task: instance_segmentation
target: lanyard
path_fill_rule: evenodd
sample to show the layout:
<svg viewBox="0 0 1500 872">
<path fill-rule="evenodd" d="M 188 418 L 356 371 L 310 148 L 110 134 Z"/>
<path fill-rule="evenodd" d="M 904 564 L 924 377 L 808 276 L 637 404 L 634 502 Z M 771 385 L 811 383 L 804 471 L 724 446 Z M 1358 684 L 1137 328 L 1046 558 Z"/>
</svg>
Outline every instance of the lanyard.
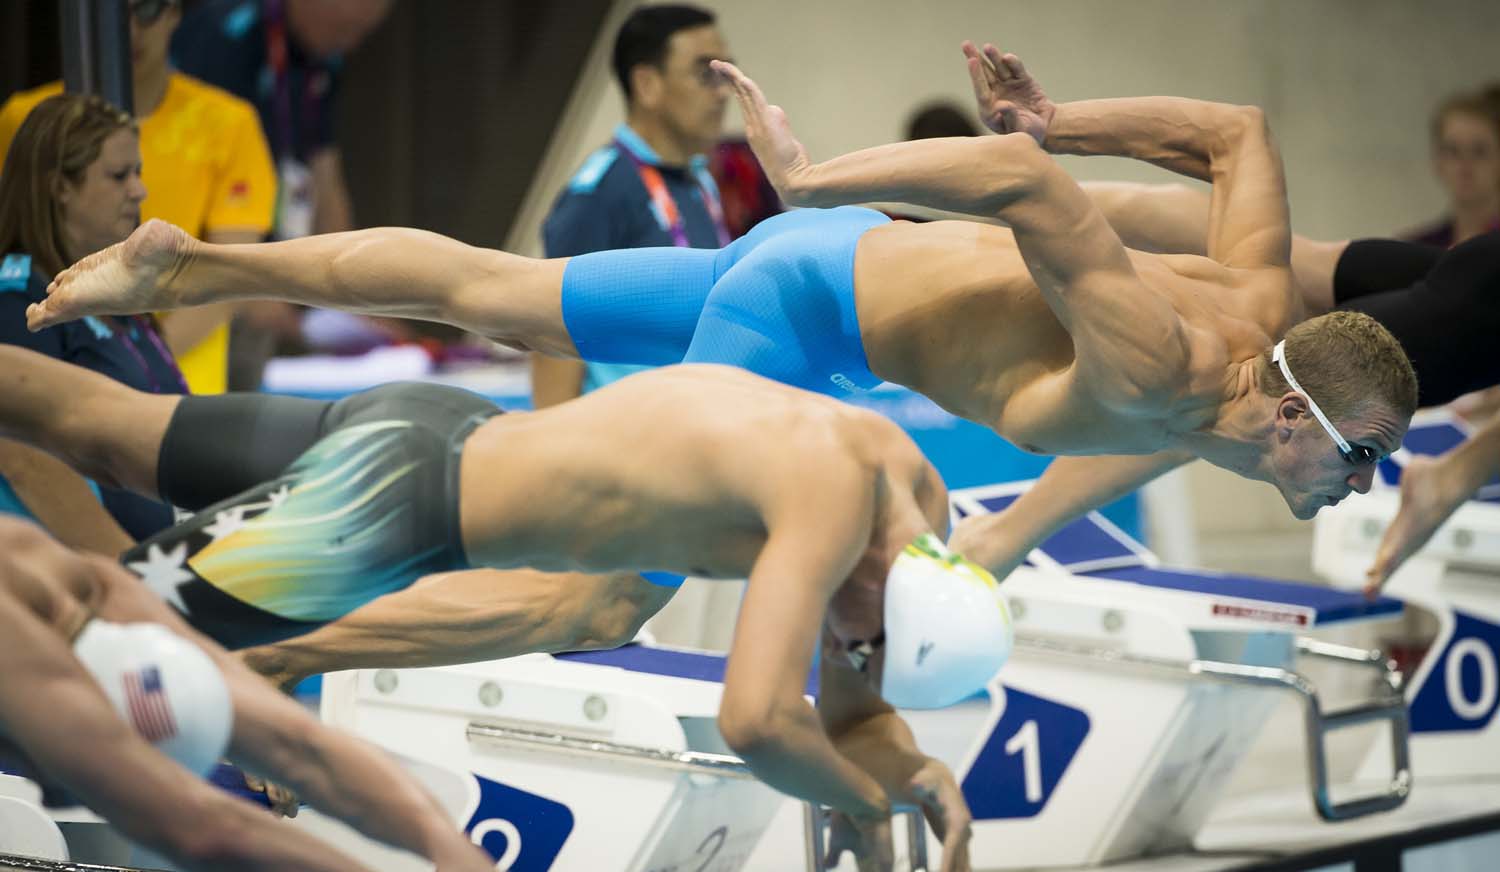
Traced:
<svg viewBox="0 0 1500 872">
<path fill-rule="evenodd" d="M 280 156 L 296 158 L 292 103 L 292 93 L 290 69 L 290 49 L 286 31 L 283 0 L 265 0 L 267 47 L 267 62 L 273 74 L 274 86 L 274 100 L 278 142 Z M 315 101 L 304 79 L 303 121 L 310 127 Z"/>
<path fill-rule="evenodd" d="M 137 315 L 127 319 L 133 328 L 146 336 L 155 348 L 159 358 L 170 367 L 178 389 L 184 394 L 189 393 L 189 389 L 172 354 L 161 339 L 148 318 Z M 152 393 L 162 393 L 162 387 L 153 370 L 129 334 L 115 331 L 115 335 L 140 367 L 150 386 Z"/>
<path fill-rule="evenodd" d="M 684 219 L 658 168 L 642 160 L 626 145 L 617 139 L 615 145 L 630 159 L 650 197 L 659 223 L 671 236 L 675 247 L 692 247 L 687 237 Z M 726 246 L 731 242 L 717 193 L 699 176 L 697 180 L 700 195 L 713 224 L 720 247 Z"/>
</svg>

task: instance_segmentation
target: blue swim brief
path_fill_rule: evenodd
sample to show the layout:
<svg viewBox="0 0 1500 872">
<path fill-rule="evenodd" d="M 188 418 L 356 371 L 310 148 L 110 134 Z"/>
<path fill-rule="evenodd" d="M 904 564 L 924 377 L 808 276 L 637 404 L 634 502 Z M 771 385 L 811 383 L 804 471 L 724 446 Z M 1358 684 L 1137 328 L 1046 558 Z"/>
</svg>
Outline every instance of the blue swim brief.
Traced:
<svg viewBox="0 0 1500 872">
<path fill-rule="evenodd" d="M 724 249 L 651 248 L 598 252 L 572 258 L 565 271 L 562 292 L 563 319 L 581 359 L 599 362 L 661 365 L 682 362 L 734 365 L 789 385 L 836 396 L 873 387 L 881 381 L 869 369 L 857 319 L 853 282 L 855 247 L 866 230 L 890 221 L 883 213 L 858 207 L 794 210 L 764 221 Z"/>
</svg>

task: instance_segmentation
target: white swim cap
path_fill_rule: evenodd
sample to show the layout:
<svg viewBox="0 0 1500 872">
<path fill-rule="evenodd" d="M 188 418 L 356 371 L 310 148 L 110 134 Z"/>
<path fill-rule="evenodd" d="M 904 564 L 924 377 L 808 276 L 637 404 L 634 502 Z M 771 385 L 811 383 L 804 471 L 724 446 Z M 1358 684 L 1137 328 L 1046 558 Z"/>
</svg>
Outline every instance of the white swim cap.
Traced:
<svg viewBox="0 0 1500 872">
<path fill-rule="evenodd" d="M 207 774 L 221 757 L 229 740 L 233 713 L 227 686 L 217 666 L 203 650 L 161 626 L 148 623 L 117 624 L 96 619 L 87 623 L 74 642 L 74 652 L 100 685 L 123 719 L 158 749 L 195 773 Z"/>
<path fill-rule="evenodd" d="M 1008 606 L 993 576 L 980 566 L 950 551 L 935 535 L 926 532 L 904 548 L 888 572 L 884 604 L 886 649 L 881 691 L 884 700 L 899 708 L 938 708 L 954 704 L 982 690 L 1007 659 L 1013 647 L 1013 629 Z"/>
</svg>

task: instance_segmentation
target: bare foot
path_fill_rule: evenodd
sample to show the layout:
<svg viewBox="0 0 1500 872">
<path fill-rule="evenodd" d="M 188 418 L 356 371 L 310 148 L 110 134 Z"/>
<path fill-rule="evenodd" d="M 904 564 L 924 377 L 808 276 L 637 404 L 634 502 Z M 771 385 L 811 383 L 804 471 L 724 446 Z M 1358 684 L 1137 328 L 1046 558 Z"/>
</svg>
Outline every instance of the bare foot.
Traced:
<svg viewBox="0 0 1500 872">
<path fill-rule="evenodd" d="M 193 240 L 182 229 L 154 218 L 138 228 L 125 240 L 82 259 L 56 276 L 47 289 L 48 297 L 41 303 L 32 304 L 27 311 L 28 328 L 34 331 L 59 323 L 91 315 L 123 315 L 163 311 L 181 306 L 172 281 L 190 257 Z"/>
<path fill-rule="evenodd" d="M 1365 591 L 1372 594 L 1381 587 L 1401 564 L 1424 545 L 1449 516 L 1473 494 L 1475 490 L 1455 454 L 1437 458 L 1415 456 L 1405 465 L 1401 478 L 1399 511 L 1383 537 L 1373 564 L 1367 572 Z"/>
</svg>

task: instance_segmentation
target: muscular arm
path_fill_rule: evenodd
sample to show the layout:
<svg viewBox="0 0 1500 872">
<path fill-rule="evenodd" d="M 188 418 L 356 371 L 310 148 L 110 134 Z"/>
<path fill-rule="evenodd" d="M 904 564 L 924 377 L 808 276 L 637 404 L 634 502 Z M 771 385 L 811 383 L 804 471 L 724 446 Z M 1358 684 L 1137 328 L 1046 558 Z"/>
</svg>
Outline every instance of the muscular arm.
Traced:
<svg viewBox="0 0 1500 872">
<path fill-rule="evenodd" d="M 312 179 L 314 203 L 313 232 L 320 234 L 348 231 L 354 228 L 353 206 L 343 172 L 341 152 L 337 147 L 331 146 L 318 151 L 311 157 L 309 168 Z"/>
<path fill-rule="evenodd" d="M 1290 251 L 1289 213 L 1280 156 L 1272 141 L 1262 112 L 1257 108 L 1170 97 L 1152 97 L 1071 102 L 1059 105 L 1047 129 L 1045 145 L 1052 153 L 1123 156 L 1146 161 L 1213 184 L 1207 232 L 1207 255 L 1230 267 L 1288 266 Z"/>
<path fill-rule="evenodd" d="M 1129 248 L 1153 253 L 1206 255 L 1211 202 L 1209 193 L 1181 184 L 1150 184 L 1115 182 L 1082 182 L 1081 186 Z M 1322 241 L 1292 234 L 1290 264 L 1305 307 L 1311 315 L 1327 313 L 1334 305 L 1333 277 L 1339 259 L 1349 244 L 1348 240 Z"/>
<path fill-rule="evenodd" d="M 1407 464 L 1401 480 L 1400 505 L 1397 515 L 1385 532 L 1372 565 L 1367 572 L 1366 590 L 1372 593 L 1383 585 L 1400 566 L 1423 546 L 1450 516 L 1482 487 L 1500 473 L 1500 413 L 1496 415 L 1457 448 L 1438 458 L 1415 458 Z"/>
<path fill-rule="evenodd" d="M 726 741 L 762 781 L 791 796 L 828 805 L 858 820 L 881 820 L 889 815 L 890 804 L 879 782 L 837 751 L 822 727 L 819 716 L 802 696 L 830 594 L 850 572 L 870 534 L 870 517 L 853 518 L 849 506 L 818 505 L 812 513 L 784 519 L 772 531 L 752 571 L 729 657 L 718 724 Z M 841 519 L 833 524 L 807 523 L 818 517 Z M 809 496 L 808 505 L 834 501 Z"/>
<path fill-rule="evenodd" d="M 538 410 L 580 397 L 587 367 L 583 362 L 534 353 L 529 356 L 532 399 L 534 408 Z"/>
<path fill-rule="evenodd" d="M 1028 553 L 1072 520 L 1133 491 L 1166 472 L 1192 459 L 1188 452 L 1162 452 L 1154 455 L 1128 456 L 1059 457 L 1050 464 L 1034 486 L 1001 512 L 964 518 L 956 527 L 950 544 L 953 550 L 982 565 L 1002 581 L 1025 560 Z"/>
<path fill-rule="evenodd" d="M 199 645 L 220 667 L 229 689 L 235 716 L 228 756 L 251 772 L 291 787 L 315 807 L 343 820 L 371 837 L 427 857 L 440 867 L 476 871 L 490 868 L 483 857 L 415 781 L 389 757 L 360 740 L 326 727 L 223 649 L 198 634 L 126 572 L 111 564 L 98 564 L 99 578 L 106 591 L 99 616 L 115 620 L 150 620 L 162 624 Z"/>
<path fill-rule="evenodd" d="M 113 556 L 131 548 L 135 543 L 102 505 L 83 477 L 56 458 L 39 450 L 8 439 L 0 439 L 0 474 L 11 486 L 22 502 L 40 524 L 68 547 Z"/>
<path fill-rule="evenodd" d="M 283 869 L 336 870 L 365 868 L 320 841 L 205 783 L 151 747 L 123 722 L 55 629 L 9 600 L 0 609 L 0 626 L 9 647 L 6 681 L 0 683 L 0 726 L 44 777 L 65 787 L 132 839 L 162 853 L 188 869 L 279 870 Z"/>
<path fill-rule="evenodd" d="M 317 630 L 289 640 L 240 652 L 248 666 L 285 688 L 313 674 L 360 668 L 412 668 L 494 660 L 526 653 L 613 647 L 630 641 L 643 623 L 669 601 L 675 590 L 652 584 L 632 574 L 596 575 L 485 569 L 429 576 L 406 590 L 388 594 Z"/>
</svg>

